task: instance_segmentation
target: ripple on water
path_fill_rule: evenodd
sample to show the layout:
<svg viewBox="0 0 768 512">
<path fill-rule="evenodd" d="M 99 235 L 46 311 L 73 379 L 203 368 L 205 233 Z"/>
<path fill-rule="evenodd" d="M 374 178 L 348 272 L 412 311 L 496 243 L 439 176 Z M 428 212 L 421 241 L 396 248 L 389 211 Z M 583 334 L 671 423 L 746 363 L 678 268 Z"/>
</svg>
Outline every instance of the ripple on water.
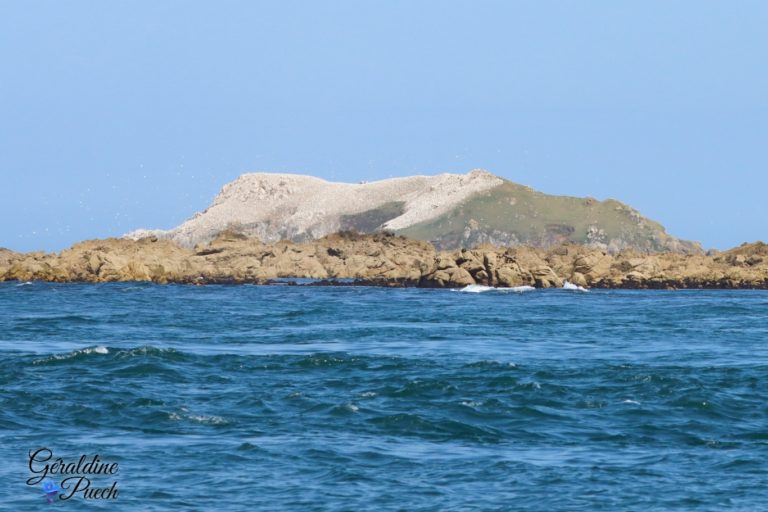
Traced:
<svg viewBox="0 0 768 512">
<path fill-rule="evenodd" d="M 94 452 L 120 462 L 121 510 L 267 509 L 454 510 L 760 510 L 768 500 L 766 488 L 768 437 L 768 372 L 766 292 L 637 292 L 592 290 L 588 295 L 561 291 L 452 293 L 438 290 L 296 287 L 199 287 L 142 285 L 63 285 L 36 283 L 0 283 L 0 426 L 5 436 L 0 451 L 12 482 L 28 474 L 19 456 L 38 446 L 50 446 L 67 459 Z M 0 487 L 0 501 L 11 510 L 31 510 L 39 497 Z"/>
</svg>

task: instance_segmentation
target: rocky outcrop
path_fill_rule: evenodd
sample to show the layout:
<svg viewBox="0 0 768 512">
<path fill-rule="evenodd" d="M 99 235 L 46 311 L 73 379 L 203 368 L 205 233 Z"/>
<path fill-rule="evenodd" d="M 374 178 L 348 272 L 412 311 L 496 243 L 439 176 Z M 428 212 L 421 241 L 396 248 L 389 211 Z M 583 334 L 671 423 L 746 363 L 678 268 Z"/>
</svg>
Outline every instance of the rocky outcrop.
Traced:
<svg viewBox="0 0 768 512">
<path fill-rule="evenodd" d="M 654 252 L 704 253 L 697 243 L 680 240 L 667 234 L 661 225 L 644 217 L 634 209 L 615 200 L 599 201 L 595 199 L 548 195 L 501 178 L 483 170 L 474 170 L 466 174 L 443 174 L 435 176 L 413 176 L 358 184 L 329 182 L 315 177 L 289 174 L 249 173 L 224 186 L 208 208 L 171 230 L 138 230 L 124 236 L 133 240 L 152 236 L 173 241 L 185 247 L 210 242 L 223 230 L 234 229 L 266 243 L 288 240 L 295 242 L 314 240 L 338 231 L 365 233 L 389 231 L 414 239 L 428 241 L 439 249 L 450 250 L 488 244 L 496 247 L 523 246 L 551 248 L 567 242 L 582 244 L 614 254 L 627 249 Z M 465 279 L 464 273 L 458 273 L 456 279 Z"/>
<path fill-rule="evenodd" d="M 488 245 L 450 251 L 438 251 L 429 243 L 387 233 L 364 235 L 347 232 L 333 234 L 317 240 L 300 243 L 285 241 L 269 244 L 233 231 L 225 231 L 208 243 L 189 248 L 153 236 L 139 240 L 115 239 L 85 241 L 57 254 L 39 252 L 22 254 L 0 248 L 0 280 L 71 282 L 151 281 L 158 283 L 267 283 L 276 278 L 304 277 L 330 280 L 344 278 L 360 279 L 366 283 L 394 286 L 455 287 L 478 284 L 500 287 L 533 286 L 541 288 L 562 287 L 565 280 L 581 286 L 606 288 L 768 288 L 768 245 L 758 242 L 710 255 L 670 253 L 643 254 L 629 249 L 615 254 L 576 244 L 565 244 L 546 250 L 527 247 L 498 248 Z"/>
<path fill-rule="evenodd" d="M 435 176 L 414 176 L 359 183 L 334 183 L 312 176 L 269 173 L 248 173 L 225 185 L 209 207 L 171 230 L 138 230 L 125 236 L 136 239 L 148 236 L 166 238 L 188 247 L 213 240 L 223 230 L 233 228 L 266 242 L 289 240 L 296 242 L 315 239 L 343 230 L 349 230 L 365 233 L 385 230 L 396 231 L 437 217 L 451 211 L 464 201 L 475 195 L 493 189 L 505 181 L 483 170 L 475 170 L 466 174 L 443 174 Z"/>
</svg>

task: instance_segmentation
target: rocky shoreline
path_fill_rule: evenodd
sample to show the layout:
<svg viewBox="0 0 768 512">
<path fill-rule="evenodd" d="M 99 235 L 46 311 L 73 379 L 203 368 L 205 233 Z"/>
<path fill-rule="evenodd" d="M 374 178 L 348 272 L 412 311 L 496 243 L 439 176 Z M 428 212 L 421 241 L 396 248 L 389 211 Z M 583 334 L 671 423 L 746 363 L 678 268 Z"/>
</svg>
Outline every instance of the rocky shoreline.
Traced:
<svg viewBox="0 0 768 512">
<path fill-rule="evenodd" d="M 501 287 L 534 286 L 538 288 L 562 287 L 565 280 L 580 286 L 596 288 L 653 289 L 716 288 L 768 289 L 768 245 L 757 242 L 722 252 L 702 254 L 656 253 L 643 254 L 629 250 L 614 254 L 580 245 L 566 244 L 546 250 L 527 247 L 502 248 L 487 246 L 449 251 L 437 251 L 431 244 L 386 233 L 366 234 L 338 233 L 304 243 L 285 241 L 269 244 L 226 230 L 211 242 L 188 248 L 152 236 L 138 240 L 114 239 L 84 241 L 60 253 L 19 253 L 0 248 L 0 281 L 101 282 L 148 281 L 159 283 L 211 284 L 287 284 L 279 278 L 313 278 L 311 285 L 359 285 L 401 287 L 456 288 L 474 284 Z M 340 284 L 337 279 L 350 280 Z"/>
</svg>

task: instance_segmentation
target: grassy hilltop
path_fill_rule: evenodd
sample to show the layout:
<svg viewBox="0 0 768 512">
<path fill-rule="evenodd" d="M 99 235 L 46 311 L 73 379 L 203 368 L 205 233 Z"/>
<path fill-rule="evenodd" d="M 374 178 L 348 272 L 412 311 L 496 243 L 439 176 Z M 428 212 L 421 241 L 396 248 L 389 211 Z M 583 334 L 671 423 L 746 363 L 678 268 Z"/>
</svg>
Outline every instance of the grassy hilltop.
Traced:
<svg viewBox="0 0 768 512">
<path fill-rule="evenodd" d="M 396 231 L 407 237 L 430 241 L 439 248 L 471 247 L 484 243 L 500 246 L 527 245 L 546 248 L 566 242 L 591 245 L 613 251 L 629 248 L 650 252 L 672 251 L 697 253 L 702 250 L 697 243 L 679 240 L 668 235 L 661 224 L 642 216 L 634 209 L 614 199 L 599 201 L 592 198 L 547 195 L 527 187 L 507 181 L 492 190 L 475 195 L 453 210 L 436 218 Z"/>
</svg>

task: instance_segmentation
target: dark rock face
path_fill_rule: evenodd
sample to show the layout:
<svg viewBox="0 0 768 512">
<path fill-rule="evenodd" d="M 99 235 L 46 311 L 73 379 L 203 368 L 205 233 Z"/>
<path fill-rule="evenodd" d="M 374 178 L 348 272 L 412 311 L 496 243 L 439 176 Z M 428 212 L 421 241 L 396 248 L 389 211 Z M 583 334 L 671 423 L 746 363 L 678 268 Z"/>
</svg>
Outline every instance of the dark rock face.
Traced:
<svg viewBox="0 0 768 512">
<path fill-rule="evenodd" d="M 759 242 L 708 255 L 671 253 L 642 254 L 631 250 L 613 254 L 581 245 L 565 244 L 546 250 L 527 247 L 499 248 L 488 245 L 450 251 L 438 251 L 429 243 L 387 233 L 364 235 L 344 231 L 302 244 L 286 241 L 269 244 L 226 230 L 209 243 L 187 248 L 153 237 L 138 240 L 114 239 L 84 241 L 58 254 L 36 252 L 23 254 L 0 249 L 0 280 L 75 282 L 153 281 L 159 283 L 223 284 L 254 283 L 268 284 L 277 278 L 353 279 L 362 284 L 386 286 L 461 287 L 473 284 L 502 287 L 533 286 L 543 288 L 562 287 L 566 280 L 581 286 L 615 288 L 768 288 L 768 245 Z"/>
</svg>

